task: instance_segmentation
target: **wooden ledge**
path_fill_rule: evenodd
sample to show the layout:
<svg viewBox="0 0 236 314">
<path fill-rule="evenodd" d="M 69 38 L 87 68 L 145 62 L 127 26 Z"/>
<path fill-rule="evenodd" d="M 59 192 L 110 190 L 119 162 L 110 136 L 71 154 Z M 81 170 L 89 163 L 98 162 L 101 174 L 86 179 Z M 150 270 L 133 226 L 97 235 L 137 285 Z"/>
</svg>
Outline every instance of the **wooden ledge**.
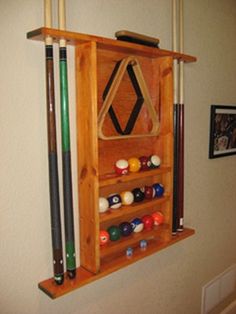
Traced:
<svg viewBox="0 0 236 314">
<path fill-rule="evenodd" d="M 146 250 L 135 249 L 132 257 L 126 257 L 124 253 L 124 255 L 120 256 L 116 259 L 110 260 L 110 259 L 102 261 L 101 269 L 98 274 L 94 274 L 86 270 L 82 267 L 77 267 L 77 274 L 76 278 L 72 280 L 65 278 L 63 285 L 60 286 L 56 285 L 53 278 L 48 279 L 43 281 L 39 283 L 38 287 L 51 298 L 54 299 L 64 295 L 72 291 L 90 283 L 108 275 L 137 261 L 145 257 L 153 254 L 163 249 L 187 238 L 194 235 L 195 231 L 189 228 L 185 228 L 182 232 L 177 233 L 176 235 L 172 236 L 171 240 L 166 242 L 162 241 L 151 241 Z"/>
<path fill-rule="evenodd" d="M 121 41 L 114 39 L 107 38 L 91 35 L 79 33 L 68 31 L 61 31 L 57 29 L 47 28 L 43 27 L 38 29 L 31 31 L 27 33 L 27 39 L 32 39 L 37 40 L 44 41 L 47 36 L 52 37 L 55 42 L 59 42 L 59 40 L 63 38 L 67 41 L 67 44 L 73 45 L 77 45 L 92 41 L 97 43 L 98 48 L 105 49 L 113 51 L 117 51 L 134 55 L 146 56 L 151 58 L 164 57 L 170 56 L 181 61 L 188 62 L 194 62 L 197 60 L 196 57 L 171 51 L 146 46 L 127 42 Z"/>
</svg>

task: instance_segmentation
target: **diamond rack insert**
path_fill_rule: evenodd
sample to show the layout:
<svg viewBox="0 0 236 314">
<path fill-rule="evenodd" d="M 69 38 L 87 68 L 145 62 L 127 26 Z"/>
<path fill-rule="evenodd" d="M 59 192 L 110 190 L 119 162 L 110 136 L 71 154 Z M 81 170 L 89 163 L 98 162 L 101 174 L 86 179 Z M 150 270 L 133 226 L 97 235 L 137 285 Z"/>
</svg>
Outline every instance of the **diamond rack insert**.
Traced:
<svg viewBox="0 0 236 314">
<path fill-rule="evenodd" d="M 122 139 L 134 137 L 153 136 L 158 135 L 159 129 L 159 121 L 158 114 L 155 109 L 150 96 L 140 65 L 137 59 L 133 55 L 125 58 L 118 62 L 115 67 L 108 83 L 104 91 L 103 96 L 104 101 L 101 109 L 98 116 L 98 134 L 99 138 L 106 140 L 113 139 Z M 137 97 L 135 104 L 131 112 L 126 125 L 123 130 L 112 105 L 113 102 L 118 92 L 118 88 L 119 88 L 126 72 L 126 70 L 128 74 L 136 95 Z M 145 104 L 149 117 L 151 121 L 151 129 L 147 132 L 139 134 L 132 134 L 133 129 L 136 123 L 141 109 L 143 104 Z M 118 134 L 110 136 L 105 134 L 103 131 L 104 120 L 108 112 L 115 128 Z"/>
</svg>

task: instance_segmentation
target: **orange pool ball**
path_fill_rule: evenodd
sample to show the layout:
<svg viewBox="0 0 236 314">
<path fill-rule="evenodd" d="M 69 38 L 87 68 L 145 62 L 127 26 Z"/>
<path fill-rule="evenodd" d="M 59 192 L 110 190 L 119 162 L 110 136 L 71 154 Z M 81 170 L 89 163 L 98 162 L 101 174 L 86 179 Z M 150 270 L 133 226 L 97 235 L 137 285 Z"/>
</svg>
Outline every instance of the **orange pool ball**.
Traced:
<svg viewBox="0 0 236 314">
<path fill-rule="evenodd" d="M 141 163 L 139 159 L 135 157 L 131 157 L 133 158 L 128 159 L 129 169 L 130 172 L 137 172 L 139 171 L 141 167 Z"/>
</svg>

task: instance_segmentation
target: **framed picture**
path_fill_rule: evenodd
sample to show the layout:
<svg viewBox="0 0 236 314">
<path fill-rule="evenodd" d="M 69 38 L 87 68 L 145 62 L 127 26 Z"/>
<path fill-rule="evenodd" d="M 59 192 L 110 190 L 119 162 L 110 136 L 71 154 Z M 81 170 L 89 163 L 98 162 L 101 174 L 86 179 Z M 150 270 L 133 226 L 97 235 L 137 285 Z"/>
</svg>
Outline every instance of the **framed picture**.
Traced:
<svg viewBox="0 0 236 314">
<path fill-rule="evenodd" d="M 236 106 L 212 105 L 211 104 L 210 127 L 210 137 L 209 154 L 209 158 L 214 158 L 226 156 L 236 154 Z"/>
</svg>

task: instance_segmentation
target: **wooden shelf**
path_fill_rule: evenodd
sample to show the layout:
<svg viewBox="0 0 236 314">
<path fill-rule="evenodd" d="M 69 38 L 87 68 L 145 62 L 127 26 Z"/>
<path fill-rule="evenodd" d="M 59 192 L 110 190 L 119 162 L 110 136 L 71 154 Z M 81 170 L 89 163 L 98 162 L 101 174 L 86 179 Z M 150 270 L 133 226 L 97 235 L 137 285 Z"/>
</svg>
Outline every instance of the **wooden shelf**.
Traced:
<svg viewBox="0 0 236 314">
<path fill-rule="evenodd" d="M 134 173 L 130 173 L 126 175 L 117 175 L 114 173 L 107 174 L 105 175 L 99 176 L 99 186 L 102 187 L 110 185 L 113 185 L 143 178 L 152 177 L 168 172 L 172 169 L 171 168 L 170 166 L 163 165 L 159 168 L 145 171 L 142 171 Z"/>
<path fill-rule="evenodd" d="M 113 261 L 115 255 L 117 259 L 117 254 L 119 254 L 119 252 L 123 252 L 122 256 L 123 255 L 128 247 L 133 247 L 131 248 L 137 247 L 137 245 L 142 239 L 149 240 L 153 239 L 159 236 L 164 230 L 168 230 L 169 226 L 164 224 L 163 225 L 155 227 L 151 230 L 143 230 L 142 232 L 136 233 L 132 233 L 130 236 L 126 237 L 121 237 L 121 239 L 113 242 L 111 241 L 106 245 L 101 247 L 100 251 L 100 255 L 101 259 L 102 259 L 107 256 L 113 255 Z"/>
<path fill-rule="evenodd" d="M 185 62 L 195 62 L 196 58 L 192 56 L 171 51 L 167 50 L 149 47 L 141 45 L 107 38 L 96 36 L 67 31 L 61 31 L 57 29 L 47 28 L 44 27 L 31 31 L 27 33 L 27 38 L 37 40 L 44 41 L 47 36 L 51 36 L 55 42 L 59 42 L 60 38 L 66 39 L 67 43 L 71 45 L 76 45 L 83 44 L 89 42 L 96 42 L 98 48 L 104 49 L 112 51 L 118 51 L 134 55 L 147 56 L 150 58 L 154 58 L 164 56 L 171 56 L 176 59 L 181 60 Z"/>
<path fill-rule="evenodd" d="M 166 193 L 163 197 L 157 198 L 155 198 L 151 200 L 146 200 L 139 203 L 134 203 L 131 205 L 127 206 L 123 206 L 117 209 L 110 209 L 107 212 L 100 214 L 100 224 L 109 221 L 123 217 L 125 220 L 125 216 L 131 216 L 136 214 L 140 211 L 145 209 L 147 210 L 148 208 L 160 205 L 166 202 L 170 199 L 170 195 Z"/>
<path fill-rule="evenodd" d="M 182 232 L 175 235 L 171 237 L 170 241 L 164 242 L 160 240 L 149 240 L 148 246 L 146 250 L 142 250 L 138 248 L 134 249 L 133 256 L 128 258 L 125 254 L 121 255 L 114 260 L 109 258 L 106 259 L 104 258 L 101 265 L 100 272 L 96 274 L 91 273 L 82 267 L 77 267 L 77 275 L 75 279 L 71 280 L 66 278 L 63 285 L 59 286 L 56 285 L 53 278 L 48 279 L 39 283 L 39 288 L 44 292 L 51 298 L 54 299 L 66 294 L 87 284 L 91 283 L 116 271 L 140 260 L 159 251 L 168 247 L 193 235 L 196 232 L 192 229 L 185 228 Z"/>
</svg>

